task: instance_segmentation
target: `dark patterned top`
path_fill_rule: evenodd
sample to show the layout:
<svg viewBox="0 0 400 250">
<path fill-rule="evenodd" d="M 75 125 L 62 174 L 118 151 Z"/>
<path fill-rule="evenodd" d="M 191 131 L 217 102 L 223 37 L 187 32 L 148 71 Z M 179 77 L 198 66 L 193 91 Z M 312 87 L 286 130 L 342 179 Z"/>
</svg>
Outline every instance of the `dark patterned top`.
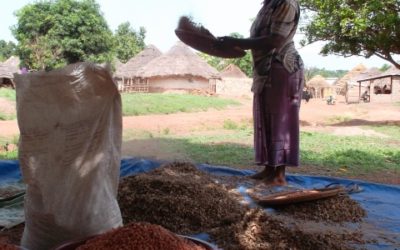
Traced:
<svg viewBox="0 0 400 250">
<path fill-rule="evenodd" d="M 254 38 L 262 36 L 267 36 L 273 34 L 278 34 L 287 38 L 280 48 L 276 48 L 272 50 L 260 49 L 256 50 L 252 50 L 253 61 L 254 65 L 253 76 L 254 74 L 253 92 L 261 92 L 265 83 L 269 78 L 269 73 L 272 61 L 276 60 L 282 63 L 285 68 L 292 74 L 303 67 L 303 63 L 299 54 L 294 45 L 293 38 L 296 32 L 300 14 L 300 9 L 297 0 L 270 0 L 269 2 L 265 3 L 259 12 L 251 28 L 251 37 Z"/>
</svg>

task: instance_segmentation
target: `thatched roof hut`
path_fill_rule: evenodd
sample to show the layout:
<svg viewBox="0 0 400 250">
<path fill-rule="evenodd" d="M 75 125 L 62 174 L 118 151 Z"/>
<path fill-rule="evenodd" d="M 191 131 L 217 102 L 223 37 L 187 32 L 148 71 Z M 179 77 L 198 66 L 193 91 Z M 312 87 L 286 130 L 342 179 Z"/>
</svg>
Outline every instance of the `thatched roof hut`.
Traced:
<svg viewBox="0 0 400 250">
<path fill-rule="evenodd" d="M 306 83 L 306 87 L 317 87 L 321 88 L 326 87 L 330 87 L 329 83 L 327 82 L 325 78 L 320 75 L 317 75 L 312 78 Z"/>
<path fill-rule="evenodd" d="M 366 76 L 357 80 L 360 87 L 360 93 L 366 92 L 369 96 L 367 101 L 374 102 L 396 102 L 400 101 L 400 69 L 393 66 L 384 72 L 370 76 Z"/>
<path fill-rule="evenodd" d="M 305 84 L 308 90 L 313 98 L 325 98 L 329 96 L 334 96 L 336 95 L 335 86 L 329 84 L 329 83 L 324 77 L 320 75 L 317 75 L 312 78 Z"/>
<path fill-rule="evenodd" d="M 11 68 L 3 63 L 0 63 L 0 78 L 5 78 L 12 79 L 13 77 L 13 72 Z"/>
<path fill-rule="evenodd" d="M 216 89 L 216 80 L 220 78 L 219 73 L 216 69 L 212 67 L 191 49 L 181 42 L 177 42 L 168 52 L 152 60 L 145 65 L 139 68 L 136 72 L 134 81 L 126 83 L 128 86 L 132 85 L 137 89 L 142 89 L 147 92 L 184 92 L 184 93 L 196 91 L 211 93 L 215 93 Z"/>
<path fill-rule="evenodd" d="M 380 76 L 400 76 L 400 69 L 396 68 L 398 67 L 392 66 L 390 68 L 380 74 Z"/>
<path fill-rule="evenodd" d="M 219 78 L 219 74 L 217 70 L 212 67 L 199 56 L 192 51 L 188 46 L 183 43 L 179 41 L 166 53 L 156 58 L 145 65 L 138 70 L 137 75 L 143 78 L 159 77 L 178 76 L 188 76 L 201 77 L 207 79 L 215 78 Z"/>
<path fill-rule="evenodd" d="M 148 45 L 144 50 L 139 53 L 134 57 L 124 64 L 119 66 L 120 67 L 116 67 L 115 77 L 123 78 L 133 78 L 138 76 L 137 72 L 144 66 L 151 61 L 156 58 L 162 55 L 161 51 L 156 47 L 153 45 Z"/>
<path fill-rule="evenodd" d="M 220 72 L 221 77 L 224 78 L 248 78 L 246 74 L 237 66 L 233 64 L 230 64 Z"/>
<path fill-rule="evenodd" d="M 0 64 L 0 86 L 3 85 L 14 87 L 14 83 L 13 81 L 14 77 L 14 73 L 19 73 L 19 67 L 20 61 L 18 57 L 12 56 L 4 62 Z"/>
<path fill-rule="evenodd" d="M 357 82 L 360 80 L 373 77 L 380 75 L 381 75 L 382 72 L 377 68 L 371 68 L 369 69 L 365 69 L 367 70 L 363 71 L 356 75 L 351 78 L 350 79 L 350 84 L 357 85 Z"/>
<path fill-rule="evenodd" d="M 360 64 L 351 69 L 350 71 L 337 81 L 335 85 L 336 85 L 338 89 L 340 89 L 341 94 L 345 94 L 345 93 L 347 86 L 352 80 L 356 76 L 363 72 L 364 72 L 368 69 L 362 64 Z"/>
</svg>

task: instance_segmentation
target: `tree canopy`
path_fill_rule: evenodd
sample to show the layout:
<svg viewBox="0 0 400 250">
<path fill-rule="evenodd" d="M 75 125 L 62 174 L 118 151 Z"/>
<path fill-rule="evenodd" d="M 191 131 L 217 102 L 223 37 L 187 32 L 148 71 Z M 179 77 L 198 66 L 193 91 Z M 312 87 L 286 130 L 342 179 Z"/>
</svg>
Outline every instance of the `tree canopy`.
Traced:
<svg viewBox="0 0 400 250">
<path fill-rule="evenodd" d="M 354 55 L 362 56 L 368 58 L 373 55 L 377 56 L 400 68 L 400 64 L 392 57 L 400 54 L 400 0 L 300 0 L 302 8 L 306 9 L 307 16 L 306 18 L 307 24 L 300 29 L 305 33 L 305 38 L 302 42 L 303 46 L 317 41 L 324 41 L 326 42 L 321 51 L 322 55 L 334 54 L 347 57 Z"/>
<path fill-rule="evenodd" d="M 26 66 L 30 69 L 46 69 L 59 68 L 71 63 L 79 61 L 89 61 L 97 63 L 111 62 L 114 54 L 114 44 L 113 35 L 108 26 L 101 12 L 98 4 L 93 0 L 56 0 L 54 1 L 42 1 L 27 5 L 16 12 L 17 23 L 12 29 L 13 34 L 18 42 L 18 55 L 21 61 L 22 66 Z"/>
<path fill-rule="evenodd" d="M 121 62 L 125 63 L 131 58 L 143 50 L 145 46 L 145 42 L 144 42 L 146 31 L 144 27 L 140 27 L 138 32 L 131 27 L 129 22 L 126 22 L 119 25 L 115 33 L 115 42 L 116 46 L 115 48 L 117 57 Z"/>
<path fill-rule="evenodd" d="M 4 61 L 10 57 L 16 54 L 16 47 L 15 43 L 11 42 L 12 41 L 7 42 L 4 40 L 0 40 L 0 62 L 3 61 Z"/>
</svg>

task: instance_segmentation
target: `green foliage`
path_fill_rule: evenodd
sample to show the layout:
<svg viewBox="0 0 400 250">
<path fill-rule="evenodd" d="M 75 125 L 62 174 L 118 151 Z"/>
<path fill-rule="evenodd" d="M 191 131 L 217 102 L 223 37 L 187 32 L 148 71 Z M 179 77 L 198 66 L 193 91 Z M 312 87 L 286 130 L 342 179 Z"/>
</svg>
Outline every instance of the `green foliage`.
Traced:
<svg viewBox="0 0 400 250">
<path fill-rule="evenodd" d="M 233 100 L 193 95 L 169 94 L 159 94 L 155 93 L 137 94 L 124 93 L 122 96 L 123 116 L 133 116 L 151 114 L 168 114 L 180 112 L 188 112 L 203 111 L 209 109 L 209 108 L 222 109 L 230 105 L 239 105 L 239 102 Z"/>
<path fill-rule="evenodd" d="M 246 51 L 246 55 L 240 58 L 222 58 L 211 56 L 207 54 L 203 53 L 199 53 L 199 56 L 205 60 L 208 63 L 215 68 L 220 71 L 224 69 L 226 67 L 231 64 L 233 64 L 239 67 L 248 77 L 252 77 L 252 57 L 250 51 Z M 238 38 L 243 38 L 242 34 L 236 33 L 231 33 L 230 36 Z"/>
<path fill-rule="evenodd" d="M 27 5 L 16 12 L 17 23 L 12 29 L 14 35 L 18 42 L 18 54 L 22 65 L 34 70 L 59 68 L 68 64 L 80 61 L 89 61 L 97 63 L 111 62 L 114 54 L 113 47 L 113 37 L 101 12 L 98 4 L 93 0 L 55 0 L 53 1 L 42 1 Z"/>
<path fill-rule="evenodd" d="M 125 63 L 134 56 L 144 49 L 146 43 L 144 42 L 146 31 L 144 27 L 140 27 L 138 32 L 131 27 L 129 22 L 126 22 L 119 25 L 114 35 L 116 47 L 116 55 L 119 60 L 123 63 Z"/>
<path fill-rule="evenodd" d="M 400 68 L 400 64 L 393 59 L 393 55 L 400 54 L 400 14 L 400 0 L 387 0 L 383 1 L 379 0 L 300 0 L 301 7 L 311 11 L 309 15 L 309 23 L 300 29 L 305 33 L 305 38 L 302 42 L 303 45 L 312 43 L 316 41 L 327 41 L 320 52 L 324 55 L 335 54 L 345 56 L 358 55 L 368 58 L 373 55 L 377 56 Z"/>
<path fill-rule="evenodd" d="M 199 53 L 199 56 L 209 64 L 215 68 L 220 71 L 224 69 L 226 67 L 231 64 L 233 64 L 239 67 L 247 76 L 252 77 L 252 59 L 250 51 L 246 51 L 246 55 L 240 58 L 222 58 L 216 57 L 203 53 Z"/>
<path fill-rule="evenodd" d="M 7 42 L 4 40 L 0 40 L 0 62 L 7 60 L 10 57 L 14 55 L 16 55 L 16 47 L 15 43 L 11 42 L 12 41 Z"/>
<path fill-rule="evenodd" d="M 320 69 L 321 68 L 311 67 L 309 68 L 305 68 L 304 73 L 306 80 L 307 81 L 317 75 L 320 75 L 326 78 L 332 77 L 333 78 L 340 78 L 344 76 L 348 71 L 346 70 L 328 70 L 324 68 Z"/>
<path fill-rule="evenodd" d="M 389 64 L 385 64 L 383 65 L 378 69 L 382 72 L 383 72 L 389 69 L 390 67 L 390 65 Z"/>
</svg>

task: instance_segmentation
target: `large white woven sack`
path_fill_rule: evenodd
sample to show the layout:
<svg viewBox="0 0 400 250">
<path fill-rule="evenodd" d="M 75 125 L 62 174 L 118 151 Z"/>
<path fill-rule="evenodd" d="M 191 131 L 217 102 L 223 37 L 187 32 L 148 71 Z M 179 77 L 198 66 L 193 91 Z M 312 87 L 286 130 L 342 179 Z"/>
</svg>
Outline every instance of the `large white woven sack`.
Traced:
<svg viewBox="0 0 400 250">
<path fill-rule="evenodd" d="M 49 249 L 64 241 L 101 233 L 122 225 L 121 213 L 116 199 L 119 180 L 119 173 L 122 130 L 121 97 L 108 70 L 90 63 L 76 63 L 59 70 L 15 75 L 17 98 L 17 113 L 20 132 L 19 159 L 23 179 L 27 186 L 25 201 L 25 227 L 21 244 L 31 250 L 42 250 Z"/>
</svg>

